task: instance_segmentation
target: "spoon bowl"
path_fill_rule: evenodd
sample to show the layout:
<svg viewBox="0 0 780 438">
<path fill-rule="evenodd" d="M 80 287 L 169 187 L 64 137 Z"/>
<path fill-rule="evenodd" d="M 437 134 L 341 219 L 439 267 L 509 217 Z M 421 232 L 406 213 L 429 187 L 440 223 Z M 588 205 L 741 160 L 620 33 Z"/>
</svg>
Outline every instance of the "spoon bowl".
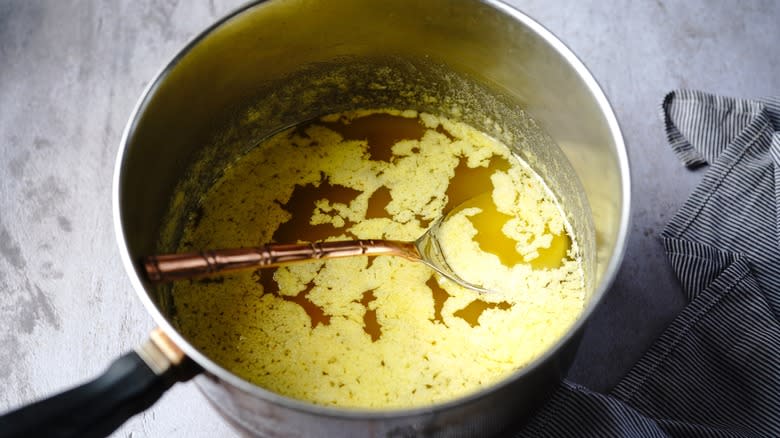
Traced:
<svg viewBox="0 0 780 438">
<path fill-rule="evenodd" d="M 495 291 L 483 287 L 472 282 L 467 281 L 458 275 L 448 262 L 440 246 L 439 233 L 440 228 L 443 222 L 448 216 L 443 216 L 434 221 L 427 231 L 416 240 L 414 244 L 418 258 L 417 260 L 423 263 L 444 277 L 467 289 L 482 293 L 490 293 Z M 457 208 L 452 211 L 457 211 Z"/>
</svg>

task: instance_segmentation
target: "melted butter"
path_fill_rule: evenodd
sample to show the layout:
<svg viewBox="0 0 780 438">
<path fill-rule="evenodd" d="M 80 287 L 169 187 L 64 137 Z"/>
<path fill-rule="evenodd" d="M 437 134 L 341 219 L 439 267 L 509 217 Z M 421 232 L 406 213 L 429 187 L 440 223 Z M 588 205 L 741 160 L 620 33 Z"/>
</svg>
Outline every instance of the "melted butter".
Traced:
<svg viewBox="0 0 780 438">
<path fill-rule="evenodd" d="M 488 303 L 481 300 L 474 300 L 465 307 L 453 313 L 453 315 L 465 320 L 471 327 L 475 327 L 479 325 L 479 319 L 483 312 L 489 309 L 509 310 L 513 306 L 509 303 L 504 301 L 497 303 Z"/>
<path fill-rule="evenodd" d="M 558 338 L 579 313 L 583 300 L 574 292 L 558 293 L 567 284 L 576 285 L 579 272 L 567 266 L 551 284 L 543 278 L 529 277 L 529 292 L 542 294 L 558 315 L 551 321 L 549 308 L 536 311 L 510 297 L 496 302 L 437 280 L 425 266 L 391 258 L 356 259 L 297 265 L 173 287 L 181 331 L 205 354 L 249 381 L 285 395 L 326 405 L 384 408 L 418 406 L 451 399 L 496 380 L 532 360 Z M 497 146 L 465 126 L 437 118 L 410 117 L 407 113 L 381 111 L 330 116 L 281 132 L 237 162 L 206 195 L 183 236 L 187 249 L 250 246 L 269 241 L 288 242 L 352 238 L 416 239 L 425 229 L 429 221 L 471 198 L 493 190 L 491 176 L 520 166 L 503 145 Z M 509 219 L 483 198 L 473 202 L 484 211 L 469 218 L 478 232 L 474 239 L 483 251 L 502 256 L 502 263 L 515 263 L 518 257 L 500 228 Z M 528 263 L 536 269 L 557 269 L 572 244 L 565 233 L 547 248 L 537 248 L 538 257 Z"/>
<path fill-rule="evenodd" d="M 369 199 L 367 208 L 366 219 L 383 218 L 390 217 L 386 209 L 387 205 L 392 201 L 390 190 L 386 187 L 382 186 L 375 191 Z"/>
<path fill-rule="evenodd" d="M 524 261 L 514 248 L 515 242 L 501 232 L 501 226 L 512 217 L 498 212 L 490 197 L 491 177 L 495 171 L 507 171 L 511 165 L 505 158 L 493 156 L 486 166 L 468 167 L 466 156 L 460 158 L 446 190 L 447 200 L 445 211 L 453 205 L 458 210 L 467 207 L 479 207 L 484 211 L 470 218 L 479 231 L 476 239 L 484 251 L 498 255 L 504 264 L 513 265 Z M 317 183 L 304 186 L 296 185 L 290 200 L 281 206 L 291 214 L 291 218 L 277 229 L 273 236 L 274 242 L 320 241 L 343 234 L 350 224 L 343 228 L 336 228 L 329 224 L 310 224 L 316 201 L 325 199 L 333 203 L 349 204 L 361 193 L 353 189 L 330 183 L 323 175 Z M 337 132 L 346 140 L 366 140 L 371 159 L 389 162 L 393 157 L 392 146 L 401 140 L 420 140 L 428 129 L 418 119 L 383 113 L 376 113 L 348 120 L 340 117 L 336 122 L 316 121 L 305 126 L 320 125 Z M 287 301 L 298 303 L 310 318 L 312 328 L 329 323 L 329 317 L 318 307 L 306 299 L 306 295 L 313 285 L 309 282 L 307 289 L 292 297 L 278 295 L 278 289 L 270 274 L 261 274 L 264 287 Z M 368 201 L 365 219 L 380 218 L 391 218 L 386 207 L 392 200 L 391 191 L 383 185 L 375 190 Z M 508 304 L 500 306 L 477 299 L 453 315 L 468 322 L 472 327 L 479 325 L 479 317 L 484 310 L 495 308 L 506 311 Z M 376 311 L 369 308 L 367 303 L 375 299 L 372 291 L 365 291 L 360 302 L 366 309 L 364 317 L 364 330 L 375 342 L 381 335 L 381 328 L 376 318 Z M 444 324 L 440 311 L 449 295 L 432 277 L 426 284 L 431 288 L 434 301 L 434 320 Z M 456 139 L 442 126 L 438 125 L 434 130 L 451 141 Z M 306 128 L 298 128 L 295 133 L 299 135 L 306 132 Z"/>
<path fill-rule="evenodd" d="M 484 193 L 488 192 L 492 189 L 491 176 L 498 171 L 507 171 L 510 167 L 510 163 L 505 159 L 501 157 L 492 157 L 488 166 L 468 167 L 466 157 L 460 157 L 459 163 L 455 169 L 454 174 L 447 188 L 446 192 L 448 200 L 444 210 L 446 212 L 452 211 L 460 205 Z"/>
<path fill-rule="evenodd" d="M 491 193 L 487 192 L 470 199 L 462 204 L 453 213 L 463 209 L 476 207 L 482 210 L 468 218 L 478 232 L 474 238 L 481 250 L 498 256 L 502 264 L 510 267 L 525 261 L 522 256 L 516 249 L 517 242 L 504 234 L 501 227 L 514 217 L 499 212 L 492 199 Z"/>
<path fill-rule="evenodd" d="M 550 245 L 545 247 L 537 248 L 538 256 L 529 261 L 530 265 L 535 269 L 558 269 L 568 257 L 572 242 L 568 234 L 564 232 L 561 234 L 553 234 Z"/>
<path fill-rule="evenodd" d="M 307 284 L 303 290 L 293 296 L 281 294 L 278 284 L 273 278 L 276 269 L 261 269 L 254 272 L 252 276 L 256 283 L 262 286 L 262 293 L 297 305 L 309 316 L 311 323 L 311 328 L 314 329 L 319 325 L 330 325 L 331 316 L 325 313 L 323 309 L 316 305 L 307 298 L 313 287 L 313 284 Z"/>
<path fill-rule="evenodd" d="M 566 232 L 557 235 L 553 234 L 550 244 L 537 249 L 537 256 L 527 261 L 517 250 L 517 242 L 509 237 L 501 229 L 513 216 L 499 212 L 490 192 L 486 192 L 471 198 L 461 204 L 449 214 L 454 214 L 466 208 L 479 208 L 481 211 L 468 217 L 477 232 L 474 238 L 481 250 L 498 256 L 502 264 L 509 267 L 522 263 L 527 263 L 534 269 L 552 269 L 559 268 L 567 256 L 571 246 L 571 240 Z M 549 229 L 545 228 L 546 232 L 549 233 Z"/>
<path fill-rule="evenodd" d="M 344 233 L 344 228 L 337 228 L 330 224 L 320 224 L 314 225 L 310 223 L 310 219 L 315 209 L 315 203 L 322 199 L 328 199 L 335 203 L 349 204 L 362 192 L 342 186 L 330 184 L 323 176 L 317 185 L 309 184 L 304 186 L 296 185 L 289 201 L 283 204 L 283 208 L 291 214 L 291 219 L 281 225 L 273 234 L 273 241 L 279 243 L 294 243 L 300 241 L 321 241 Z"/>
<path fill-rule="evenodd" d="M 376 309 L 373 309 L 369 306 L 371 302 L 376 300 L 376 297 L 373 291 L 365 291 L 359 303 L 366 309 L 363 318 L 364 326 L 364 330 L 371 338 L 372 342 L 376 342 L 381 336 L 381 326 L 377 319 Z"/>
<path fill-rule="evenodd" d="M 446 324 L 443 318 L 442 311 L 445 303 L 451 296 L 448 292 L 439 285 L 435 277 L 431 276 L 425 283 L 431 290 L 433 301 L 434 314 L 430 321 L 442 324 Z"/>
<path fill-rule="evenodd" d="M 342 118 L 335 122 L 325 122 L 321 121 L 316 123 L 339 133 L 346 140 L 366 140 L 369 154 L 372 160 L 390 161 L 393 155 L 391 147 L 400 140 L 420 140 L 426 132 L 426 128 L 420 122 L 419 118 L 410 118 L 383 113 L 376 113 L 349 120 Z"/>
</svg>

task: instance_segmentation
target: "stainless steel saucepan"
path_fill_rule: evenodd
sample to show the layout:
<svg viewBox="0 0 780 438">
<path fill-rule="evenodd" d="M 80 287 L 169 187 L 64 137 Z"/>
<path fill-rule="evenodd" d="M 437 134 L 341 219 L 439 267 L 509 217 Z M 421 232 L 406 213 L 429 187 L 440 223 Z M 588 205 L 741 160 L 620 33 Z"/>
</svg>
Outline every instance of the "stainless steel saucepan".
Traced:
<svg viewBox="0 0 780 438">
<path fill-rule="evenodd" d="M 550 395 L 569 366 L 583 327 L 614 278 L 623 255 L 629 218 L 629 168 L 623 139 L 609 102 L 587 69 L 555 36 L 524 14 L 496 0 L 398 0 L 382 2 L 359 0 L 271 0 L 250 3 L 224 18 L 193 40 L 159 73 L 142 96 L 127 125 L 117 157 L 113 193 L 113 212 L 118 245 L 131 283 L 159 327 L 144 345 L 114 362 L 104 375 L 82 386 L 0 417 L 0 436 L 101 436 L 109 433 L 128 418 L 151 405 L 172 384 L 192 378 L 212 404 L 230 423 L 247 434 L 263 436 L 487 436 L 523 421 Z M 564 205 L 582 250 L 589 299 L 584 312 L 565 336 L 537 360 L 493 385 L 456 400 L 412 409 L 375 410 L 326 407 L 281 396 L 241 379 L 202 354 L 177 331 L 167 289 L 149 284 L 144 278 L 140 261 L 143 255 L 174 251 L 184 218 L 197 204 L 198 196 L 233 159 L 275 131 L 322 115 L 348 109 L 380 107 L 412 108 L 462 120 L 503 140 L 542 175 Z"/>
</svg>

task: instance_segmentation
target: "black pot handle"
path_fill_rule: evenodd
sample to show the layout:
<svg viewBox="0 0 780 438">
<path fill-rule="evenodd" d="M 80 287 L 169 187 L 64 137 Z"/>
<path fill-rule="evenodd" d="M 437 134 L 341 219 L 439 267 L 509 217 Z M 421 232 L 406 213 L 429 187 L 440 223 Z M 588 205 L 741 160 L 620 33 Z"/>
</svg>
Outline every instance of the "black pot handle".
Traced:
<svg viewBox="0 0 780 438">
<path fill-rule="evenodd" d="M 43 437 L 104 437 L 111 433 L 129 418 L 152 406 L 175 382 L 187 380 L 199 372 L 199 367 L 184 355 L 158 328 L 141 347 L 116 359 L 102 375 L 82 385 L 0 416 L 0 438 Z"/>
</svg>

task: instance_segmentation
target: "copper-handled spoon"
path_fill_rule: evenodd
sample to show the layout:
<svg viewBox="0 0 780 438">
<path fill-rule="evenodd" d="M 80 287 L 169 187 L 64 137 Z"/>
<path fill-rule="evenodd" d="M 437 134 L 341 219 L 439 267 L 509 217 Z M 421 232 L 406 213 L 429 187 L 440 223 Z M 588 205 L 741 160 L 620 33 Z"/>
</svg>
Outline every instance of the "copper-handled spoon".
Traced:
<svg viewBox="0 0 780 438">
<path fill-rule="evenodd" d="M 413 242 L 388 240 L 364 240 L 334 241 L 290 244 L 286 243 L 271 243 L 252 248 L 211 250 L 191 253 L 158 255 L 145 257 L 142 263 L 151 282 L 164 282 L 213 275 L 224 272 L 253 268 L 269 268 L 287 264 L 317 260 L 361 256 L 398 256 L 410 260 L 423 263 L 446 278 L 466 288 L 479 292 L 486 293 L 492 291 L 463 279 L 453 271 L 441 250 L 438 238 L 439 229 L 446 215 L 437 219 L 423 235 Z M 452 211 L 461 210 L 460 206 Z"/>
</svg>

